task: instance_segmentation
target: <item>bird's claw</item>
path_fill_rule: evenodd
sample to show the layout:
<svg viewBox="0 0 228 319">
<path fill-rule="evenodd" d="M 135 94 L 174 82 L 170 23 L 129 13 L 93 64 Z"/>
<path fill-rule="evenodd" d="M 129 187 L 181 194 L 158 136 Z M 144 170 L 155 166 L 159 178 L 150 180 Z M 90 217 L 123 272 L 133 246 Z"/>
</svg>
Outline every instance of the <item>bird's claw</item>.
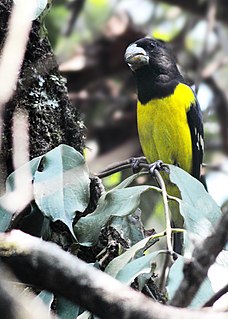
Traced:
<svg viewBox="0 0 228 319">
<path fill-rule="evenodd" d="M 140 165 L 140 163 L 143 163 L 141 162 L 145 163 L 146 161 L 145 157 L 138 157 L 134 158 L 131 158 L 132 166 L 132 170 L 134 174 L 139 172 L 141 168 Z"/>
<path fill-rule="evenodd" d="M 157 171 L 163 170 L 164 166 L 164 165 L 163 161 L 159 160 L 149 165 L 149 171 L 151 175 L 154 175 L 155 170 L 159 170 Z"/>
</svg>

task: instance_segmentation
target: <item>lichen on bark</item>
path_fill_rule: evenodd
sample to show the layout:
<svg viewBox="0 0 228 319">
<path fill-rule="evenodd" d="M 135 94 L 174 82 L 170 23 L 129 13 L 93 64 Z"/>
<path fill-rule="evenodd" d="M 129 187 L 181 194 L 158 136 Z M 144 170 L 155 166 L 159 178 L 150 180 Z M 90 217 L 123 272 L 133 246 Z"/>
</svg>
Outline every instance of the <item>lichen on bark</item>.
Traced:
<svg viewBox="0 0 228 319">
<path fill-rule="evenodd" d="M 13 163 L 12 125 L 14 113 L 22 110 L 28 115 L 29 137 L 29 156 L 32 158 L 43 154 L 62 143 L 69 145 L 82 152 L 84 144 L 83 124 L 81 120 L 77 109 L 73 106 L 68 97 L 66 83 L 58 70 L 58 65 L 47 37 L 41 37 L 41 31 L 42 25 L 39 20 L 35 20 L 32 25 L 24 59 L 14 95 L 5 107 L 3 124 L 2 143 L 2 151 L 1 158 L 2 166 L 6 166 L 7 175 L 14 170 Z M 7 34 L 9 17 L 12 9 L 12 1 L 4 0 L 0 4 L 0 51 L 4 45 Z"/>
</svg>

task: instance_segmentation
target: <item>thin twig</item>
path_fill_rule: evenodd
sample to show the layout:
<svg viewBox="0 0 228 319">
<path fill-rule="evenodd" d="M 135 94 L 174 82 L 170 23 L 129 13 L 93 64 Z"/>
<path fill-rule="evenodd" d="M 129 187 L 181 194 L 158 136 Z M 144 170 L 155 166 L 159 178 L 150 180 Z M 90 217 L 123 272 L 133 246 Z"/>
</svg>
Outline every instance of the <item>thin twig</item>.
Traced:
<svg viewBox="0 0 228 319">
<path fill-rule="evenodd" d="M 81 12 L 84 6 L 85 2 L 85 0 L 74 0 L 69 3 L 69 8 L 71 12 L 71 16 L 69 21 L 65 32 L 64 33 L 65 36 L 70 36 L 76 23 L 77 19 Z"/>
<path fill-rule="evenodd" d="M 199 61 L 199 66 L 196 78 L 195 85 L 195 89 L 196 93 L 198 93 L 199 85 L 201 81 L 203 76 L 202 75 L 204 68 L 205 62 L 208 55 L 208 38 L 209 34 L 213 31 L 215 25 L 216 19 L 217 0 L 209 0 L 208 4 L 207 15 L 207 28 L 205 34 L 203 46 L 201 54 L 201 58 Z"/>
<path fill-rule="evenodd" d="M 203 306 L 204 307 L 208 307 L 212 306 L 215 302 L 225 294 L 228 292 L 228 283 L 227 285 L 214 294 Z"/>
<path fill-rule="evenodd" d="M 162 232 L 160 232 L 150 236 L 150 240 L 158 239 L 162 237 L 166 236 L 166 230 Z M 171 228 L 171 232 L 174 233 L 178 233 L 182 232 L 181 233 L 185 232 L 185 230 L 180 228 Z M 148 249 L 148 248 L 149 247 L 145 248 Z"/>
<path fill-rule="evenodd" d="M 146 293 L 147 293 L 149 297 L 155 301 L 157 301 L 157 300 L 149 288 L 147 284 L 145 284 L 144 288 Z"/>
<path fill-rule="evenodd" d="M 214 165 L 206 163 L 202 163 L 202 167 L 212 170 L 218 171 L 219 169 L 220 171 L 221 165 Z"/>
<path fill-rule="evenodd" d="M 228 174 L 228 171 L 224 170 L 222 167 L 222 165 L 218 164 L 216 165 L 203 163 L 202 166 L 203 167 L 211 171 L 219 172 L 224 174 Z"/>
<path fill-rule="evenodd" d="M 140 169 L 141 168 L 145 167 L 143 164 L 146 164 L 146 167 L 147 168 L 149 164 L 147 164 L 145 157 L 140 157 L 136 158 L 130 158 L 126 160 L 118 162 L 116 162 L 112 164 L 107 167 L 102 171 L 98 173 L 94 174 L 95 175 L 100 178 L 103 178 L 125 169 L 128 169 L 133 167 L 133 163 L 134 161 L 138 161 L 138 165 Z"/>
<path fill-rule="evenodd" d="M 226 55 L 219 58 L 219 59 L 214 61 L 210 64 L 205 67 L 202 71 L 201 73 L 202 79 L 206 79 L 214 75 L 215 72 L 217 71 L 222 67 L 228 64 L 228 56 Z"/>
<path fill-rule="evenodd" d="M 166 224 L 167 246 L 168 250 L 171 254 L 173 253 L 172 242 L 172 235 L 171 220 L 170 216 L 168 203 L 168 199 L 177 200 L 176 198 L 168 195 L 164 181 L 161 175 L 156 168 L 154 171 L 154 175 L 158 182 L 161 189 L 162 194 L 163 198 L 165 214 Z M 118 162 L 112 164 L 102 171 L 96 174 L 99 178 L 105 177 L 117 172 L 118 172 L 124 169 L 133 167 L 132 166 L 134 161 L 138 161 L 137 165 L 139 169 L 150 169 L 151 165 L 146 162 L 146 158 L 144 157 L 141 157 L 137 158 L 130 158 L 126 160 Z"/>
<path fill-rule="evenodd" d="M 166 225 L 166 236 L 168 252 L 167 252 L 164 263 L 159 286 L 160 286 L 161 291 L 163 291 L 165 286 L 166 281 L 169 270 L 170 262 L 171 261 L 170 257 L 173 253 L 172 240 L 172 232 L 170 215 L 169 211 L 168 200 L 168 195 L 167 193 L 165 184 L 163 179 L 157 169 L 154 169 L 154 174 L 156 177 L 160 187 L 161 187 L 165 213 Z"/>
<path fill-rule="evenodd" d="M 128 169 L 132 167 L 132 164 L 124 164 L 117 167 L 114 167 L 104 171 L 98 172 L 100 173 L 94 174 L 94 175 L 100 178 L 103 178 L 111 175 L 115 173 L 119 172 L 123 170 Z"/>
<path fill-rule="evenodd" d="M 168 195 L 167 193 L 165 184 L 163 179 L 157 169 L 156 170 L 155 168 L 154 173 L 158 181 L 162 191 L 162 195 L 163 199 L 165 213 L 166 225 L 167 244 L 168 251 L 172 254 L 173 253 L 172 240 L 172 232 L 170 215 L 169 211 L 168 200 Z"/>
<path fill-rule="evenodd" d="M 170 253 L 167 251 L 166 255 L 165 253 L 165 258 L 162 269 L 161 276 L 160 274 L 159 288 L 161 292 L 164 292 L 167 278 L 169 272 L 170 264 Z"/>
<path fill-rule="evenodd" d="M 172 228 L 171 231 L 172 229 L 172 233 L 184 233 L 185 231 L 185 229 L 179 228 Z"/>
</svg>

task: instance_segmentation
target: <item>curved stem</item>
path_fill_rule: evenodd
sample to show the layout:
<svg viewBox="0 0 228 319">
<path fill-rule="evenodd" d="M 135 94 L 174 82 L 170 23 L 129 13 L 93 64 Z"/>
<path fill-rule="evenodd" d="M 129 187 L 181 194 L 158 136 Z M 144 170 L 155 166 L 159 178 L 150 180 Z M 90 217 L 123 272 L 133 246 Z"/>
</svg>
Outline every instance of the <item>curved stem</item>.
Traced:
<svg viewBox="0 0 228 319">
<path fill-rule="evenodd" d="M 136 160 L 140 163 L 138 163 L 139 168 L 148 168 L 148 164 L 145 157 L 143 155 L 142 157 L 134 158 L 130 158 L 126 160 L 118 162 L 116 162 L 110 165 L 102 171 L 98 173 L 94 174 L 100 178 L 103 178 L 115 173 L 123 170 L 126 169 L 132 168 L 134 160 Z"/>
<path fill-rule="evenodd" d="M 166 223 L 166 228 L 167 242 L 167 246 L 168 250 L 171 254 L 173 253 L 172 240 L 172 232 L 170 215 L 169 211 L 168 200 L 168 196 L 163 178 L 162 178 L 160 173 L 155 168 L 154 173 L 158 181 L 162 191 L 162 194 L 164 206 L 165 215 Z"/>
</svg>

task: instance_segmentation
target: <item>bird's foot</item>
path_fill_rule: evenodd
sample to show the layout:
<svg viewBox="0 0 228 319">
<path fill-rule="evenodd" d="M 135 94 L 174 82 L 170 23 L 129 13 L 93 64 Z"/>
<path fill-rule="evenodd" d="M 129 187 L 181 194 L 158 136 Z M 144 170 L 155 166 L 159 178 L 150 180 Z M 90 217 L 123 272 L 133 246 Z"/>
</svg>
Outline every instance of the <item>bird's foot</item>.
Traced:
<svg viewBox="0 0 228 319">
<path fill-rule="evenodd" d="M 165 166 L 163 162 L 164 161 L 159 160 L 149 165 L 149 172 L 153 177 L 154 175 L 155 170 L 161 171 L 162 170 L 166 167 Z"/>
<path fill-rule="evenodd" d="M 132 170 L 134 174 L 139 172 L 142 167 L 139 165 L 142 163 L 147 163 L 147 162 L 146 158 L 142 156 L 143 157 L 131 158 L 132 168 Z"/>
</svg>

